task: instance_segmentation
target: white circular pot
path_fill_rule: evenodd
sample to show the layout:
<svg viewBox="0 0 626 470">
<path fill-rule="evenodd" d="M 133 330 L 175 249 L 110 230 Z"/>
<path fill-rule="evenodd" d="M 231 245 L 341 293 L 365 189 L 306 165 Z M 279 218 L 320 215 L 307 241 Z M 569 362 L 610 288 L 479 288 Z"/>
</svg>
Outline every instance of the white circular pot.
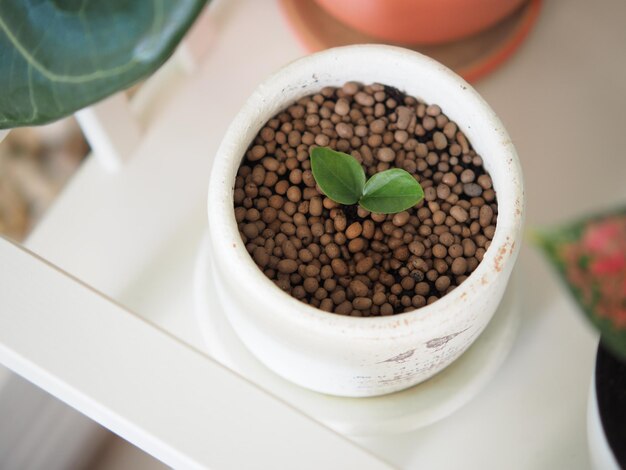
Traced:
<svg viewBox="0 0 626 470">
<path fill-rule="evenodd" d="M 330 49 L 295 61 L 270 77 L 257 88 L 229 127 L 216 156 L 209 187 L 208 204 L 209 228 L 214 274 L 219 300 L 235 330 L 252 353 L 268 367 L 286 379 L 313 390 L 334 395 L 360 397 L 380 395 L 404 389 L 427 379 L 449 365 L 465 351 L 485 328 L 501 300 L 519 250 L 524 212 L 522 173 L 516 152 L 506 131 L 493 111 L 469 84 L 441 64 L 418 53 L 400 48 L 380 45 L 361 45 Z M 317 92 L 326 86 L 340 86 L 349 80 L 367 84 L 377 82 L 395 87 L 428 103 L 438 104 L 469 138 L 492 178 L 499 205 L 496 233 L 482 262 L 461 286 L 432 304 L 417 310 L 386 317 L 355 318 L 325 312 L 296 300 L 273 284 L 255 264 L 246 250 L 238 231 L 233 208 L 233 191 L 236 172 L 249 145 L 263 125 L 274 115 L 301 97 Z"/>
</svg>

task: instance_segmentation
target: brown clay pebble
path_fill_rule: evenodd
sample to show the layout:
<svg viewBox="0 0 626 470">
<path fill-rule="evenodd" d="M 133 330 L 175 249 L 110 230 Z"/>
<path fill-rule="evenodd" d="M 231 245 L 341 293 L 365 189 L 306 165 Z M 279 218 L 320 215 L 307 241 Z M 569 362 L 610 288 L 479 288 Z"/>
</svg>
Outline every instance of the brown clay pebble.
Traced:
<svg viewBox="0 0 626 470">
<path fill-rule="evenodd" d="M 433 246 L 432 251 L 433 256 L 441 259 L 445 258 L 447 254 L 447 250 L 445 246 L 440 244 L 436 244 L 438 245 Z"/>
<path fill-rule="evenodd" d="M 345 234 L 348 239 L 354 239 L 358 237 L 362 234 L 363 230 L 363 228 L 360 222 L 354 222 L 346 229 Z"/>
<path fill-rule="evenodd" d="M 457 221 L 461 223 L 466 222 L 469 216 L 468 211 L 463 208 L 463 207 L 456 205 L 457 206 L 453 206 L 450 210 L 450 215 Z"/>
<path fill-rule="evenodd" d="M 356 272 L 360 274 L 364 274 L 371 270 L 372 269 L 374 265 L 374 261 L 371 257 L 367 257 L 356 263 L 355 270 Z"/>
<path fill-rule="evenodd" d="M 415 113 L 415 111 L 410 108 L 404 106 L 400 106 L 396 109 L 397 117 L 396 125 L 398 129 L 405 130 L 408 128 L 412 118 Z"/>
<path fill-rule="evenodd" d="M 367 294 L 369 289 L 367 287 L 363 282 L 358 280 L 353 280 L 355 281 L 350 282 L 350 288 L 356 297 L 365 297 Z"/>
<path fill-rule="evenodd" d="M 407 211 L 402 211 L 404 212 L 397 213 L 394 215 L 392 219 L 392 223 L 396 226 L 401 227 L 403 226 L 409 221 L 410 215 Z"/>
<path fill-rule="evenodd" d="M 389 303 L 385 303 L 381 306 L 380 311 L 381 315 L 385 316 L 394 314 L 394 310 L 391 304 Z"/>
<path fill-rule="evenodd" d="M 339 136 L 340 137 L 346 139 L 351 139 L 353 136 L 353 128 L 349 124 L 342 122 L 341 122 L 336 125 L 336 131 Z"/>
<path fill-rule="evenodd" d="M 359 105 L 369 107 L 374 105 L 374 100 L 373 96 L 362 91 L 360 91 L 355 94 L 354 99 Z"/>
<path fill-rule="evenodd" d="M 333 259 L 331 263 L 331 267 L 334 273 L 338 276 L 344 276 L 348 274 L 348 267 L 344 260 L 336 258 L 337 259 Z"/>
<path fill-rule="evenodd" d="M 266 150 L 264 146 L 260 145 L 256 145 L 251 148 L 251 149 L 248 155 L 248 159 L 251 161 L 255 161 L 259 160 L 265 156 L 266 152 Z"/>
<path fill-rule="evenodd" d="M 334 110 L 339 116 L 345 116 L 349 113 L 350 109 L 350 107 L 349 103 L 346 99 L 340 98 L 342 99 L 338 99 L 335 105 Z"/>
<path fill-rule="evenodd" d="M 470 183 L 474 181 L 475 176 L 474 172 L 470 169 L 466 169 L 461 173 L 460 178 L 461 182 L 464 183 Z"/>
<path fill-rule="evenodd" d="M 436 289 L 441 292 L 447 290 L 450 285 L 451 282 L 449 277 L 447 276 L 441 276 L 436 279 L 435 284 Z"/>
<path fill-rule="evenodd" d="M 435 132 L 433 136 L 433 141 L 434 145 L 437 150 L 444 150 L 448 145 L 447 139 L 445 135 L 441 132 Z"/>
<path fill-rule="evenodd" d="M 355 238 L 349 242 L 348 247 L 349 252 L 352 253 L 362 252 L 367 244 L 363 238 Z"/>
<path fill-rule="evenodd" d="M 481 195 L 483 191 L 483 189 L 479 184 L 473 183 L 468 183 L 463 185 L 463 191 L 467 196 L 472 197 L 477 197 Z"/>
<path fill-rule="evenodd" d="M 284 274 L 290 274 L 295 272 L 298 268 L 298 263 L 294 260 L 288 259 L 284 259 L 280 261 L 279 261 L 277 265 L 277 267 L 278 271 Z"/>
<path fill-rule="evenodd" d="M 491 178 L 465 135 L 438 105 L 424 103 L 397 90 L 376 84 L 369 86 L 350 81 L 340 88 L 325 87 L 319 94 L 303 97 L 267 122 L 247 150 L 237 174 L 233 196 L 235 218 L 246 248 L 254 261 L 277 286 L 297 299 L 327 312 L 358 317 L 385 316 L 412 310 L 432 303 L 462 283 L 480 263 L 495 234 L 497 218 L 497 199 Z M 390 168 L 400 167 L 417 177 L 424 190 L 426 200 L 405 211 L 391 215 L 370 213 L 359 206 L 343 206 L 322 194 L 312 174 L 309 153 L 314 145 L 330 147 L 352 155 L 361 163 L 368 177 Z"/>
<path fill-rule="evenodd" d="M 346 315 L 350 314 L 352 310 L 352 303 L 348 301 L 344 301 L 338 305 L 335 309 L 335 313 Z"/>
<path fill-rule="evenodd" d="M 424 244 L 420 241 L 414 241 L 409 244 L 408 248 L 411 253 L 417 256 L 421 256 L 425 253 L 425 248 Z"/>
<path fill-rule="evenodd" d="M 479 220 L 480 226 L 484 228 L 488 227 L 491 223 L 493 216 L 493 212 L 492 208 L 488 205 L 485 204 L 480 208 L 479 213 Z"/>
<path fill-rule="evenodd" d="M 452 273 L 458 276 L 466 273 L 468 265 L 466 259 L 461 257 L 457 257 L 452 263 L 451 268 Z"/>
<path fill-rule="evenodd" d="M 258 265 L 263 268 L 269 263 L 270 258 L 266 250 L 262 247 L 256 247 L 254 250 L 253 254 L 253 258 L 254 260 L 257 264 Z"/>
<path fill-rule="evenodd" d="M 377 306 L 383 305 L 386 301 L 388 297 L 382 292 L 380 291 L 375 293 L 372 297 L 373 304 Z"/>
<path fill-rule="evenodd" d="M 490 176 L 486 174 L 483 174 L 478 177 L 477 181 L 478 183 L 484 190 L 491 189 L 492 185 L 492 182 Z"/>
<path fill-rule="evenodd" d="M 372 299 L 365 297 L 356 297 L 353 301 L 353 305 L 355 309 L 359 310 L 363 310 L 368 309 L 371 307 L 372 303 Z"/>
<path fill-rule="evenodd" d="M 315 197 L 310 200 L 309 207 L 309 212 L 311 216 L 318 217 L 322 215 L 323 208 L 321 198 L 317 197 Z"/>
<path fill-rule="evenodd" d="M 458 180 L 458 179 L 457 175 L 453 172 L 449 172 L 445 174 L 444 174 L 442 178 L 442 182 L 450 187 L 454 187 Z"/>
<path fill-rule="evenodd" d="M 378 150 L 377 157 L 381 162 L 390 163 L 388 162 L 393 162 L 395 158 L 395 151 L 388 147 L 385 147 Z"/>
</svg>

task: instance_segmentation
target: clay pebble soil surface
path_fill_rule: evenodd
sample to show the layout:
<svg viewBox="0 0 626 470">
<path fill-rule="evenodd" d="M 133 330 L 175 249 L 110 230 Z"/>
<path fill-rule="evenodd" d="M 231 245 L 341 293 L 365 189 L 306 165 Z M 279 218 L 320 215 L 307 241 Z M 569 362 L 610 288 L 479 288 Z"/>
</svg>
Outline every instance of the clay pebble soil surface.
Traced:
<svg viewBox="0 0 626 470">
<path fill-rule="evenodd" d="M 237 173 L 234 190 L 234 212 L 245 247 L 258 266 L 278 287 L 297 299 L 328 312 L 363 317 L 403 313 L 433 303 L 462 283 L 480 263 L 496 231 L 497 202 L 491 179 L 467 138 L 436 104 L 426 104 L 389 86 L 349 82 L 339 88 L 329 87 L 297 101 L 265 124 L 249 147 Z M 312 174 L 309 153 L 314 146 L 323 146 L 350 154 L 360 162 L 368 176 L 394 167 L 401 168 L 412 174 L 424 189 L 425 198 L 410 210 L 388 215 L 371 213 L 358 206 L 342 206 L 325 197 L 317 185 Z"/>
</svg>

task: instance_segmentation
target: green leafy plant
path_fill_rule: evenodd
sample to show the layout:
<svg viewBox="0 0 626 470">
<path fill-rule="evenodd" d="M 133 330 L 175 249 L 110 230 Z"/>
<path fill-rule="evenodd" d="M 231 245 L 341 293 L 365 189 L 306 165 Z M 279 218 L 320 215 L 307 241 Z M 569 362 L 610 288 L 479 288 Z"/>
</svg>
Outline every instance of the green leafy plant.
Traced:
<svg viewBox="0 0 626 470">
<path fill-rule="evenodd" d="M 535 240 L 553 265 L 587 317 L 601 333 L 603 343 L 623 360 L 626 360 L 626 210 L 622 209 L 608 213 L 581 219 L 554 229 L 541 231 L 535 235 Z"/>
<path fill-rule="evenodd" d="M 322 192 L 335 202 L 346 205 L 358 204 L 365 209 L 371 212 L 389 214 L 403 211 L 417 204 L 424 196 L 423 189 L 411 174 L 401 169 L 390 169 L 376 174 L 366 181 L 366 176 L 362 166 L 355 158 L 347 154 L 324 147 L 317 147 L 312 149 L 310 156 L 313 175 Z"/>
<path fill-rule="evenodd" d="M 140 1 L 117 0 L 95 1 L 61 0 L 21 0 L 0 2 L 0 118 L 0 129 L 45 123 L 58 119 L 132 85 L 155 71 L 170 56 L 205 4 L 207 0 L 162 0 Z"/>
</svg>

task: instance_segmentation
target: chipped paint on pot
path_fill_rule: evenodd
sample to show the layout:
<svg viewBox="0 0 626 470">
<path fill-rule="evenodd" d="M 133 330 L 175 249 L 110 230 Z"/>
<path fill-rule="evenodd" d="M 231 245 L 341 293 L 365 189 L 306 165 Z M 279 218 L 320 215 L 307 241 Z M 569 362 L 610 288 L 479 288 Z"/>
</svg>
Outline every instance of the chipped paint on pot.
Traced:
<svg viewBox="0 0 626 470">
<path fill-rule="evenodd" d="M 237 334 L 258 359 L 281 376 L 306 388 L 329 394 L 358 397 L 381 395 L 404 389 L 427 379 L 449 365 L 469 347 L 487 325 L 501 300 L 519 250 L 524 208 L 522 173 L 515 150 L 505 129 L 493 111 L 470 85 L 440 63 L 415 52 L 396 47 L 376 45 L 359 45 L 331 49 L 299 59 L 270 77 L 257 88 L 231 124 L 216 155 L 209 187 L 208 212 L 214 275 L 220 302 Z M 377 82 L 395 87 L 428 103 L 436 103 L 464 131 L 481 157 L 497 191 L 499 208 L 497 228 L 491 245 L 478 267 L 461 286 L 432 304 L 416 310 L 387 317 L 356 318 L 324 312 L 297 300 L 281 290 L 259 270 L 247 252 L 238 232 L 233 206 L 233 191 L 236 172 L 247 148 L 267 120 L 301 97 L 317 92 L 326 86 L 339 86 L 348 81 Z"/>
</svg>

